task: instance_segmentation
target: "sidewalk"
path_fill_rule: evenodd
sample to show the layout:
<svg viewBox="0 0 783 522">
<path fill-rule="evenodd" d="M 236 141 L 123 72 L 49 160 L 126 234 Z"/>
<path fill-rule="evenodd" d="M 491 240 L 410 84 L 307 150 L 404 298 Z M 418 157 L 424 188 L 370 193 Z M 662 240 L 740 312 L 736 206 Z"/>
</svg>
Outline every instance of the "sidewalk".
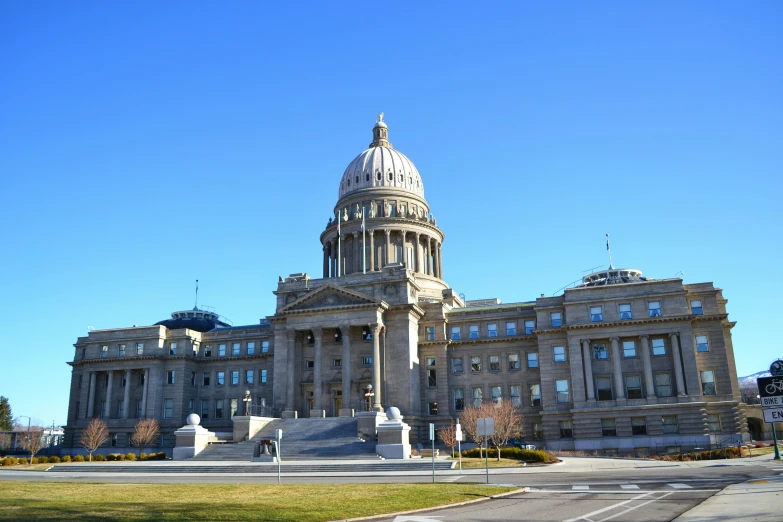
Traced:
<svg viewBox="0 0 783 522">
<path fill-rule="evenodd" d="M 783 476 L 777 476 L 729 486 L 719 493 L 713 496 L 675 519 L 676 522 L 703 522 L 719 520 L 741 520 L 745 522 L 775 522 L 780 521 L 783 510 Z"/>
</svg>

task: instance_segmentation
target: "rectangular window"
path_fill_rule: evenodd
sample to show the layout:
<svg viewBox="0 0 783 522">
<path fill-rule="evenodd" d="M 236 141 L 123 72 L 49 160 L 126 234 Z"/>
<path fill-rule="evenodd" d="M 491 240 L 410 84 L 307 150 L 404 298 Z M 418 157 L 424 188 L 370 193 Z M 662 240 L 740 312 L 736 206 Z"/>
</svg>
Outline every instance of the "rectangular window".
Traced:
<svg viewBox="0 0 783 522">
<path fill-rule="evenodd" d="M 509 389 L 510 393 L 510 397 L 512 405 L 519 407 L 523 406 L 522 405 L 521 396 L 521 387 L 518 385 L 510 385 Z"/>
<path fill-rule="evenodd" d="M 531 335 L 535 329 L 535 321 L 533 320 L 527 320 L 525 321 L 524 322 L 525 330 L 525 334 L 527 335 Z"/>
<path fill-rule="evenodd" d="M 544 438 L 544 435 L 543 428 L 541 423 L 534 423 L 533 428 L 533 438 L 537 440 L 540 440 Z"/>
<path fill-rule="evenodd" d="M 697 315 L 703 315 L 702 301 L 698 300 L 694 300 L 690 302 L 692 314 Z"/>
<path fill-rule="evenodd" d="M 647 435 L 647 425 L 645 417 L 634 417 L 630 420 L 632 420 L 632 435 Z"/>
<path fill-rule="evenodd" d="M 675 434 L 679 432 L 678 419 L 676 415 L 662 415 L 663 431 L 664 434 Z"/>
<path fill-rule="evenodd" d="M 661 309 L 660 302 L 648 302 L 649 317 L 660 317 L 661 315 Z"/>
<path fill-rule="evenodd" d="M 436 370 L 434 369 L 428 369 L 427 371 L 428 385 L 430 387 L 434 387 L 437 385 L 437 381 Z"/>
<path fill-rule="evenodd" d="M 245 383 L 251 385 L 254 383 L 254 370 L 245 370 Z"/>
<path fill-rule="evenodd" d="M 652 339 L 652 350 L 654 356 L 659 356 L 666 355 L 666 350 L 665 343 L 664 339 Z"/>
<path fill-rule="evenodd" d="M 640 375 L 625 375 L 626 397 L 629 399 L 643 399 L 642 394 L 641 379 Z"/>
<path fill-rule="evenodd" d="M 222 419 L 223 417 L 223 410 L 224 408 L 223 399 L 216 399 L 215 404 L 215 418 L 218 419 Z"/>
<path fill-rule="evenodd" d="M 175 342 L 171 342 L 169 346 L 169 354 L 172 355 L 176 355 L 177 351 L 177 343 Z"/>
<path fill-rule="evenodd" d="M 269 341 L 262 341 L 261 346 L 262 350 L 262 353 L 268 353 L 269 351 Z"/>
<path fill-rule="evenodd" d="M 632 319 L 632 315 L 631 306 L 630 304 L 620 304 L 619 307 L 619 315 L 621 320 L 623 320 Z"/>
<path fill-rule="evenodd" d="M 233 343 L 232 346 L 232 356 L 239 356 L 240 354 L 240 343 Z"/>
<path fill-rule="evenodd" d="M 118 347 L 118 353 L 120 357 L 124 357 L 126 354 L 126 345 L 124 344 L 119 344 Z"/>
<path fill-rule="evenodd" d="M 527 353 L 528 368 L 537 368 L 539 367 L 538 362 L 538 353 L 536 352 Z"/>
<path fill-rule="evenodd" d="M 591 319 L 592 322 L 602 322 L 603 318 L 602 313 L 602 309 L 601 305 L 596 307 L 590 307 L 590 311 Z"/>
<path fill-rule="evenodd" d="M 472 390 L 473 406 L 476 407 L 480 406 L 483 400 L 483 389 L 480 387 L 473 387 Z"/>
<path fill-rule="evenodd" d="M 655 373 L 655 379 L 656 397 L 667 397 L 672 396 L 671 374 L 667 373 Z"/>
<path fill-rule="evenodd" d="M 428 405 L 428 411 L 430 416 L 433 416 L 438 415 L 438 403 L 436 402 L 430 402 Z"/>
<path fill-rule="evenodd" d="M 192 373 L 191 371 L 191 377 L 190 382 L 191 386 L 196 386 L 197 382 L 197 372 L 193 371 Z"/>
<path fill-rule="evenodd" d="M 204 345 L 204 357 L 207 358 L 212 356 L 212 349 L 211 345 Z"/>
<path fill-rule="evenodd" d="M 613 393 L 611 377 L 605 376 L 596 377 L 596 382 L 597 400 L 600 401 L 613 400 Z"/>
<path fill-rule="evenodd" d="M 458 326 L 453 326 L 455 327 L 451 327 L 451 339 L 453 340 L 457 340 L 461 339 L 461 328 Z"/>
<path fill-rule="evenodd" d="M 200 414 L 201 420 L 205 420 L 209 419 L 209 401 L 207 400 L 201 400 L 201 412 Z"/>
<path fill-rule="evenodd" d="M 634 341 L 623 341 L 623 358 L 632 358 L 636 357 L 636 349 Z"/>
<path fill-rule="evenodd" d="M 456 358 L 452 358 L 452 372 L 456 374 L 460 374 L 463 373 L 463 361 L 462 357 L 454 357 Z"/>
<path fill-rule="evenodd" d="M 202 385 L 205 386 L 209 386 L 210 384 L 210 372 L 204 372 L 202 378 Z"/>
<path fill-rule="evenodd" d="M 363 356 L 361 359 L 361 364 L 364 366 L 372 366 L 373 363 L 372 358 L 371 356 Z"/>
<path fill-rule="evenodd" d="M 479 338 L 479 326 L 477 325 L 470 325 L 469 328 L 469 337 L 470 339 L 474 339 Z"/>
<path fill-rule="evenodd" d="M 531 406 L 541 406 L 541 397 L 540 384 L 530 384 L 529 386 L 530 396 L 530 400 Z"/>
<path fill-rule="evenodd" d="M 230 401 L 231 414 L 231 418 L 236 415 L 238 408 L 238 399 L 234 398 L 233 397 Z"/>
<path fill-rule="evenodd" d="M 714 378 L 714 371 L 705 370 L 700 372 L 701 376 L 701 382 L 703 395 L 716 395 L 716 388 Z"/>
<path fill-rule="evenodd" d="M 550 315 L 550 322 L 552 327 L 558 327 L 562 326 L 562 313 L 560 312 L 551 312 Z"/>
<path fill-rule="evenodd" d="M 336 368 L 342 368 L 342 359 L 340 358 L 336 358 L 334 359 L 333 360 L 333 367 Z"/>
<path fill-rule="evenodd" d="M 235 371 L 231 371 L 231 385 L 238 385 L 239 383 L 239 371 L 237 370 L 233 370 Z"/>
<path fill-rule="evenodd" d="M 718 414 L 707 414 L 707 421 L 709 428 L 710 432 L 720 432 L 721 428 L 720 415 Z"/>
<path fill-rule="evenodd" d="M 252 342 L 247 342 L 247 355 L 253 355 L 255 352 L 255 342 L 250 341 Z"/>
<path fill-rule="evenodd" d="M 520 368 L 519 358 L 519 354 L 515 353 L 511 353 L 507 355 L 508 359 L 508 369 L 511 370 L 519 370 Z"/>
<path fill-rule="evenodd" d="M 601 419 L 602 436 L 616 436 L 616 422 L 613 418 L 611 419 Z"/>
<path fill-rule="evenodd" d="M 175 384 L 175 372 L 174 370 L 171 370 L 167 371 L 167 384 Z"/>
<path fill-rule="evenodd" d="M 506 335 L 509 336 L 515 336 L 516 334 L 516 322 L 507 322 L 505 323 L 506 331 Z"/>
<path fill-rule="evenodd" d="M 471 371 L 474 372 L 480 372 L 481 370 L 481 357 L 477 356 L 471 356 Z"/>
<path fill-rule="evenodd" d="M 566 361 L 566 357 L 565 348 L 562 346 L 556 346 L 553 348 L 554 358 L 554 362 L 564 362 Z"/>
<path fill-rule="evenodd" d="M 492 386 L 491 389 L 491 397 L 493 402 L 498 405 L 502 404 L 502 387 L 500 386 Z"/>
<path fill-rule="evenodd" d="M 559 425 L 560 435 L 561 438 L 573 438 L 573 433 L 572 427 L 570 421 L 559 421 Z"/>
<path fill-rule="evenodd" d="M 455 411 L 459 411 L 464 410 L 464 392 L 463 388 L 454 388 L 454 407 Z"/>
<path fill-rule="evenodd" d="M 487 329 L 488 337 L 497 337 L 497 324 L 495 323 L 491 323 L 487 325 Z"/>
<path fill-rule="evenodd" d="M 173 410 L 173 399 L 169 398 L 165 398 L 164 401 L 164 406 L 163 417 L 169 419 L 167 418 L 172 418 Z"/>
<path fill-rule="evenodd" d="M 501 367 L 500 366 L 500 357 L 496 355 L 490 355 L 489 358 L 489 371 L 496 372 L 500 371 Z"/>
<path fill-rule="evenodd" d="M 606 345 L 600 344 L 593 344 L 593 356 L 595 360 L 608 360 L 608 353 Z"/>
<path fill-rule="evenodd" d="M 557 403 L 569 403 L 569 384 L 568 380 L 556 380 L 556 385 Z"/>
<path fill-rule="evenodd" d="M 707 336 L 696 336 L 697 352 L 709 352 L 709 347 L 708 340 Z"/>
<path fill-rule="evenodd" d="M 220 385 L 221 386 L 225 384 L 225 372 L 223 371 L 218 371 L 216 374 L 216 385 Z"/>
<path fill-rule="evenodd" d="M 431 341 L 435 340 L 435 328 L 433 327 L 426 327 L 425 330 L 425 336 L 426 340 Z"/>
<path fill-rule="evenodd" d="M 266 384 L 267 382 L 267 371 L 268 370 L 264 369 L 262 370 L 261 371 L 261 376 L 260 380 L 262 384 Z"/>
<path fill-rule="evenodd" d="M 108 345 L 102 345 L 101 348 L 101 353 L 100 357 L 103 358 L 107 358 L 108 356 Z"/>
<path fill-rule="evenodd" d="M 143 355 L 144 351 L 144 343 L 137 343 L 136 346 L 136 355 L 139 356 Z"/>
<path fill-rule="evenodd" d="M 219 344 L 218 347 L 218 356 L 223 357 L 226 355 L 226 344 Z"/>
</svg>

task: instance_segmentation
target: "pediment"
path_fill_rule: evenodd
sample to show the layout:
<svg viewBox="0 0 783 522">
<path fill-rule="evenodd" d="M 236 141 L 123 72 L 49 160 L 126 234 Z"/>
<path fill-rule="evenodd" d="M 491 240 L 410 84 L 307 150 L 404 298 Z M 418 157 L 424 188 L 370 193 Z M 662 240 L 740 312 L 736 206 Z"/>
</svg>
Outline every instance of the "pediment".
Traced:
<svg viewBox="0 0 783 522">
<path fill-rule="evenodd" d="M 302 311 L 322 309 L 368 305 L 379 306 L 382 301 L 355 291 L 347 289 L 329 283 L 306 294 L 282 308 L 280 312 L 287 312 Z"/>
</svg>

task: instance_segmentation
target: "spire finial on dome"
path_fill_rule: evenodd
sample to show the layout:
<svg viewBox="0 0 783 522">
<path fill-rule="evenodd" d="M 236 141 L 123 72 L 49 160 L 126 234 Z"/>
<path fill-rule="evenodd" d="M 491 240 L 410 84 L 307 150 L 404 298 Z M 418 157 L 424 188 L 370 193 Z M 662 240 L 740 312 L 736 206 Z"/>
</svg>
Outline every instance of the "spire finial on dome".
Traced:
<svg viewBox="0 0 783 522">
<path fill-rule="evenodd" d="M 373 129 L 373 136 L 374 138 L 369 148 L 376 147 L 382 147 L 393 148 L 391 143 L 388 140 L 388 126 L 383 121 L 384 115 L 383 111 L 377 115 L 378 119 Z"/>
</svg>

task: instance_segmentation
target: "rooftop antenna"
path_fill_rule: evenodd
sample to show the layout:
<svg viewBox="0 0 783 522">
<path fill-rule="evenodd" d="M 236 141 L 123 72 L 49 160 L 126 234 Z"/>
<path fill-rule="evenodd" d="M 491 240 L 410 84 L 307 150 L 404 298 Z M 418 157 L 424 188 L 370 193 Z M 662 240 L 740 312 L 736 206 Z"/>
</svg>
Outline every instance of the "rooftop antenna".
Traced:
<svg viewBox="0 0 783 522">
<path fill-rule="evenodd" d="M 609 258 L 610 263 L 609 265 L 609 269 L 613 269 L 614 268 L 612 262 L 610 246 L 609 235 L 607 232 L 606 237 L 606 246 Z"/>
<path fill-rule="evenodd" d="M 195 300 L 195 305 L 194 310 L 198 310 L 198 280 L 196 280 Z"/>
</svg>

